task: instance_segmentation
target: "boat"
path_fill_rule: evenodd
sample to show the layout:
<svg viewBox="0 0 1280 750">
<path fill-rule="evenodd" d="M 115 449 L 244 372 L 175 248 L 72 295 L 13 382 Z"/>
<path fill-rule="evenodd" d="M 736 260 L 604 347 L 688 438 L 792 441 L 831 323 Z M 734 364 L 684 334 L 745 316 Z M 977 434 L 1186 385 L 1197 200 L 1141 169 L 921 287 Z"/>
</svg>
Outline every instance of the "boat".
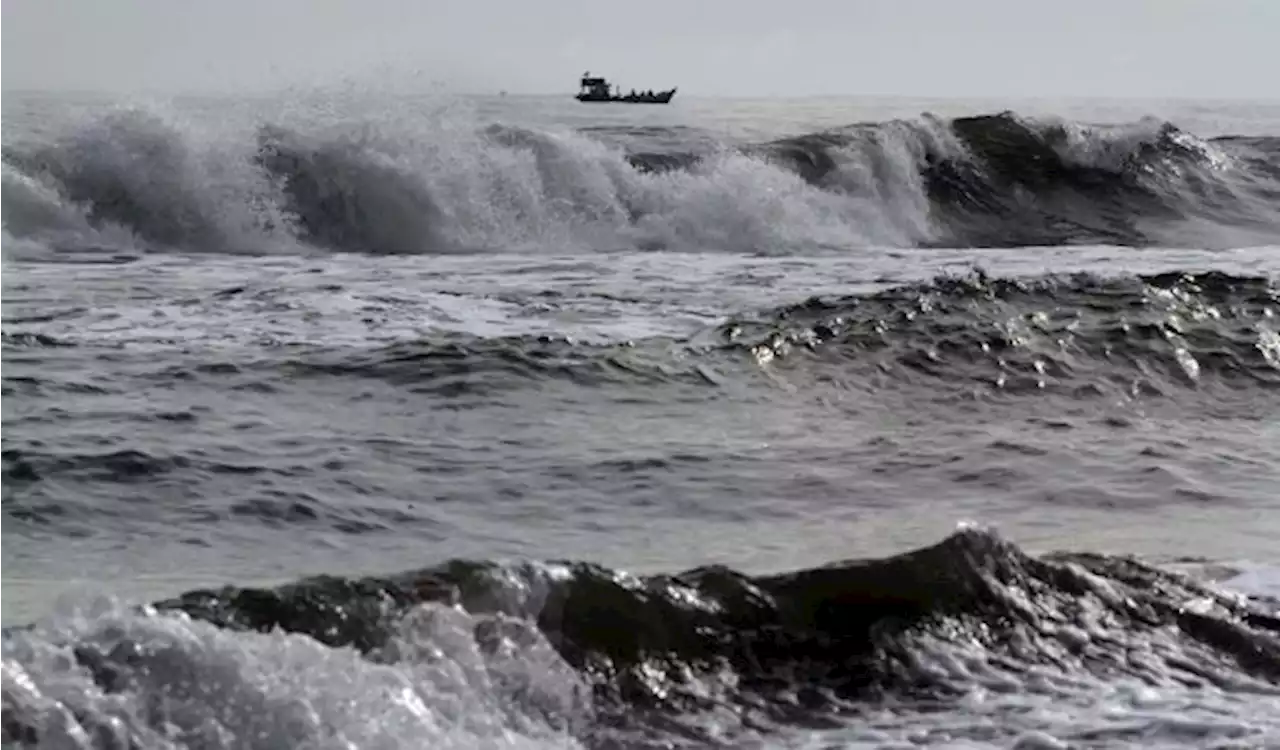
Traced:
<svg viewBox="0 0 1280 750">
<path fill-rule="evenodd" d="M 666 104 L 670 102 L 678 89 L 674 87 L 668 90 L 655 92 L 651 90 L 638 92 L 633 89 L 628 94 L 623 95 L 619 86 L 612 87 L 605 77 L 592 77 L 588 71 L 581 79 L 579 93 L 574 97 L 581 102 L 603 102 L 641 104 Z"/>
</svg>

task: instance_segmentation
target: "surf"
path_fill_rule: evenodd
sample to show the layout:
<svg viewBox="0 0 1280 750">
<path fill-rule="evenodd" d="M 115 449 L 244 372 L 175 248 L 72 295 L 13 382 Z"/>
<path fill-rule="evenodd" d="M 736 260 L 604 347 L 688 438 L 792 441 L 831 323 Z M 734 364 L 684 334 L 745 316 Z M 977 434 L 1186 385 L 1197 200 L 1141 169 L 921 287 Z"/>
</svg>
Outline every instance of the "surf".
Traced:
<svg viewBox="0 0 1280 750">
<path fill-rule="evenodd" d="M 653 151 L 592 129 L 547 129 L 478 122 L 408 129 L 354 120 L 310 130 L 267 122 L 213 139 L 162 113 L 128 107 L 73 124 L 41 143 L 7 144 L 3 153 L 4 229 L 12 239 L 61 251 L 134 243 L 152 252 L 340 252 L 406 254 L 499 250 L 521 252 L 655 250 L 791 254 L 948 246 L 1185 245 L 1190 237 L 1209 248 L 1271 243 L 1280 235 L 1280 170 L 1275 139 L 1225 136 L 1203 139 L 1156 118 L 1107 127 L 1007 113 L 949 119 L 932 116 L 857 124 L 763 142 L 742 144 L 698 136 L 694 150 L 671 147 Z M 675 129 L 663 137 L 678 144 L 690 136 Z"/>
</svg>

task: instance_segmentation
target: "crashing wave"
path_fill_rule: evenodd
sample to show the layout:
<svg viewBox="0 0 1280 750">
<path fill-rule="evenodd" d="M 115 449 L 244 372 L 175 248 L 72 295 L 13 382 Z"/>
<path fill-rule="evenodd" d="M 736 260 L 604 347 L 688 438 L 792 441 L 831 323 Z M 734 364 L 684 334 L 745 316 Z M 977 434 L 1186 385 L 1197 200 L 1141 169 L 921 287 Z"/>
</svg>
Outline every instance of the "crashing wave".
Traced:
<svg viewBox="0 0 1280 750">
<path fill-rule="evenodd" d="M 1280 237 L 1280 170 L 1274 139 L 1223 137 L 1205 141 L 1157 119 L 1106 127 L 1027 119 L 1010 112 L 944 121 L 934 117 L 863 124 L 747 146 L 711 145 L 676 131 L 663 151 L 626 153 L 596 139 L 596 132 L 558 133 L 500 126 L 408 136 L 354 132 L 305 133 L 266 123 L 245 143 L 206 142 L 190 131 L 145 111 L 115 112 L 49 144 L 5 150 L 5 228 L 11 236 L 44 238 L 57 248 L 78 232 L 89 245 L 92 232 L 128 233 L 157 249 L 263 252 L 284 240 L 346 252 L 414 253 L 579 246 L 596 250 L 665 248 L 780 253 L 886 246 L 1010 246 L 1080 244 L 1264 244 Z M 698 141 L 694 150 L 679 148 L 680 139 Z"/>
<path fill-rule="evenodd" d="M 1129 559 L 1086 554 L 1029 555 L 988 530 L 966 528 L 932 546 L 885 559 L 849 561 L 785 574 L 752 576 L 714 565 L 672 575 L 634 576 L 587 563 L 506 564 L 460 561 L 398 575 L 362 578 L 318 576 L 275 588 L 234 587 L 193 591 L 149 607 L 136 617 L 158 624 L 109 618 L 61 629 L 38 625 L 5 634 L 4 741 L 38 743 L 42 732 L 112 733 L 127 747 L 151 737 L 245 737 L 248 730 L 280 741 L 281 723 L 261 718 L 239 725 L 269 694 L 245 684 L 246 667 L 227 663 L 201 621 L 226 632 L 277 634 L 268 641 L 253 641 L 258 661 L 282 664 L 293 658 L 379 665 L 436 664 L 460 636 L 487 670 L 486 686 L 501 693 L 504 711 L 530 715 L 590 746 L 615 747 L 617 731 L 709 737 L 679 718 L 728 711 L 744 729 L 788 724 L 832 725 L 861 705 L 952 706 L 977 690 L 1059 692 L 1084 679 L 1207 689 L 1238 696 L 1280 694 L 1280 623 L 1276 602 L 1226 594 L 1206 584 Z M 42 652 L 62 652 L 78 688 L 71 690 L 40 670 Z M 526 665 L 535 655 L 543 677 L 510 672 L 512 658 Z M 291 732 L 320 731 L 315 719 L 292 722 Z M 408 637 L 426 623 L 437 641 Z"/>
</svg>

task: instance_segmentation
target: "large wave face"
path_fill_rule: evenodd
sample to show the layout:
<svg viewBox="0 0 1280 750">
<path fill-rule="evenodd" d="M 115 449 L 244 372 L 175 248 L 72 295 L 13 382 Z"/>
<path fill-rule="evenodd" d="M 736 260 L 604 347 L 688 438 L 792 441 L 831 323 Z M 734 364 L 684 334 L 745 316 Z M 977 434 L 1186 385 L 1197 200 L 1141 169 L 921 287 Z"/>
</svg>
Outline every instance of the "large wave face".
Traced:
<svg viewBox="0 0 1280 750">
<path fill-rule="evenodd" d="M 286 212 L 295 218 L 300 236 L 310 242 L 346 252 L 411 253 L 438 245 L 432 226 L 438 223 L 438 211 L 424 185 L 386 156 L 358 142 L 311 142 L 298 134 L 268 126 L 260 131 L 254 162 L 277 181 Z"/>
<path fill-rule="evenodd" d="M 902 719 L 915 743 L 964 740 L 1054 747 L 1135 741 L 1187 747 L 1222 741 L 1247 746 L 1276 726 L 1263 710 L 1247 719 L 1214 713 L 1213 702 L 1272 701 L 1280 683 L 1280 625 L 1274 601 L 1224 594 L 1210 586 L 1127 559 L 1090 555 L 1033 557 L 985 530 L 965 529 L 933 546 L 891 558 L 847 562 L 791 573 L 755 577 L 717 566 L 646 578 L 574 562 L 517 565 L 456 561 L 434 568 L 375 578 L 318 577 L 273 589 L 233 587 L 193 591 L 136 613 L 114 612 L 8 631 L 5 639 L 4 740 L 31 744 L 72 739 L 151 747 L 401 746 L 440 743 L 582 744 L 591 747 L 740 746 L 753 731 L 785 726 L 864 727 L 854 739 L 890 741 L 889 735 L 869 729 Z M 1090 713 L 1088 726 L 1073 726 L 1056 701 Z M 1099 696 L 1115 705 L 1087 709 Z"/>
<path fill-rule="evenodd" d="M 267 123 L 250 135 L 214 138 L 146 111 L 121 110 L 42 145 L 5 148 L 4 161 L 5 232 L 12 238 L 64 249 L 101 246 L 128 236 L 153 249 L 262 252 L 285 243 L 347 252 L 430 253 L 463 250 L 667 249 L 778 253 L 845 251 L 871 246 L 1008 246 L 1081 244 L 1237 246 L 1275 242 L 1280 233 L 1280 159 L 1275 139 L 1226 137 L 1204 140 L 1157 119 L 1106 127 L 1024 118 L 1008 113 L 943 121 L 934 117 L 858 125 L 752 145 L 731 145 L 673 130 L 660 153 L 611 145 L 598 130 L 556 132 L 496 125 L 393 133 L 362 125 L 305 132 Z"/>
</svg>

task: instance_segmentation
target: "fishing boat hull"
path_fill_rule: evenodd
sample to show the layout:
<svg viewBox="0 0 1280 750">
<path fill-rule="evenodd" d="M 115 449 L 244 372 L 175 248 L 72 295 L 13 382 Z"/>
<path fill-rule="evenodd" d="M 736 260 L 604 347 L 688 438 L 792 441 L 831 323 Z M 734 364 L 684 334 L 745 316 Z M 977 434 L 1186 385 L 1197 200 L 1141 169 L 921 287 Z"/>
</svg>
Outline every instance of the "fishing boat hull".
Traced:
<svg viewBox="0 0 1280 750">
<path fill-rule="evenodd" d="M 578 101 L 586 103 L 615 103 L 638 104 L 669 104 L 678 90 L 674 88 L 663 92 L 657 92 L 651 96 L 638 95 L 634 96 L 603 96 L 591 93 L 579 93 L 575 97 Z"/>
</svg>

